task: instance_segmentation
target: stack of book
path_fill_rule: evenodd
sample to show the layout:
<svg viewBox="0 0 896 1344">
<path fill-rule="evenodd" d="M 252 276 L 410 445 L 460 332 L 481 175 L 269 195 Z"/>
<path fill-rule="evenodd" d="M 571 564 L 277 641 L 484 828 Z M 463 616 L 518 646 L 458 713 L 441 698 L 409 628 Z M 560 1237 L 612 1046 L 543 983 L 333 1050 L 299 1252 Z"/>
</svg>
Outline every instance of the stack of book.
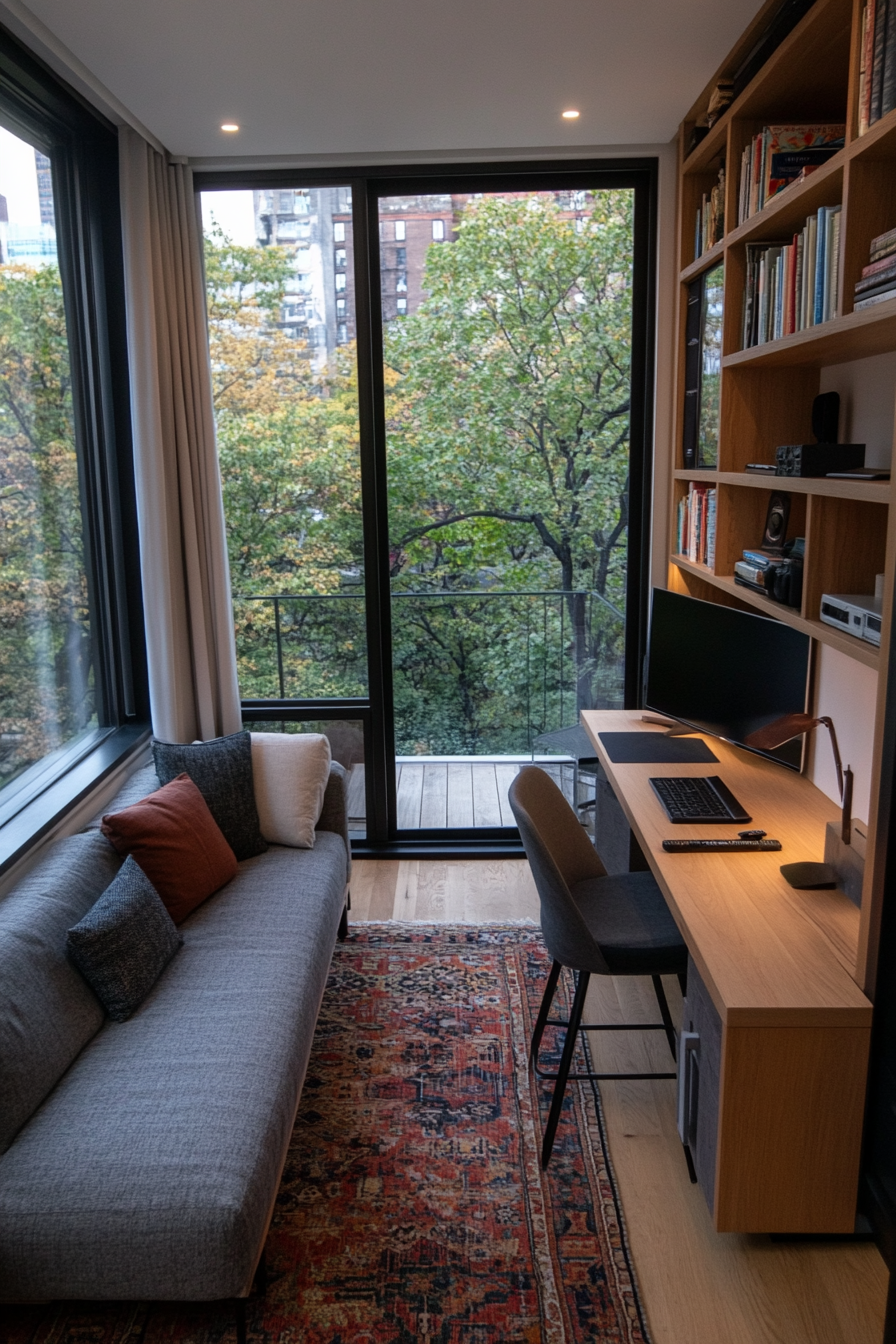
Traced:
<svg viewBox="0 0 896 1344">
<path fill-rule="evenodd" d="M 840 205 L 820 208 L 817 215 L 809 216 L 801 233 L 795 234 L 790 242 L 748 244 L 743 329 L 743 349 L 774 340 L 829 320 L 837 315 L 837 297 L 839 278 L 840 227 L 841 209 Z"/>
<path fill-rule="evenodd" d="M 896 106 L 896 0 L 869 0 L 864 7 L 860 64 L 858 134 L 862 135 L 877 121 Z"/>
<path fill-rule="evenodd" d="M 862 277 L 855 287 L 854 310 L 859 310 L 896 297 L 896 228 L 872 240 L 869 262 L 862 270 Z"/>
<path fill-rule="evenodd" d="M 739 186 L 738 223 L 742 223 L 760 210 L 777 194 L 791 184 L 801 180 L 837 153 L 845 143 L 845 124 L 767 125 L 745 148 L 742 156 Z"/>
<path fill-rule="evenodd" d="M 677 552 L 695 563 L 703 563 L 713 569 L 715 562 L 716 515 L 717 492 L 715 488 L 691 481 L 688 494 L 679 501 L 677 520 Z"/>
<path fill-rule="evenodd" d="M 697 211 L 695 235 L 695 260 L 723 238 L 724 231 L 725 166 L 723 162 L 719 171 L 718 180 L 709 195 L 703 194 L 701 204 Z"/>
<path fill-rule="evenodd" d="M 783 563 L 783 558 L 779 556 L 771 556 L 760 550 L 744 550 L 742 560 L 734 562 L 734 582 L 773 597 L 774 575 L 775 569 Z"/>
</svg>

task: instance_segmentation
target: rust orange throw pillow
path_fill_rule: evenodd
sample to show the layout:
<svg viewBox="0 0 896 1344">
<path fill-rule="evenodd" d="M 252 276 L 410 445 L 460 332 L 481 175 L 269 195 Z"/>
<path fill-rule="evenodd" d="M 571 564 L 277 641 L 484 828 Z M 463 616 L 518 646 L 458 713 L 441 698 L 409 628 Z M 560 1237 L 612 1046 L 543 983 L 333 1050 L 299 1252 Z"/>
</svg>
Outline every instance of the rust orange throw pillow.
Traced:
<svg viewBox="0 0 896 1344">
<path fill-rule="evenodd" d="M 127 809 L 103 817 L 101 829 L 120 854 L 132 856 L 157 891 L 175 924 L 181 923 L 194 909 L 235 875 L 238 865 L 234 853 L 214 819 L 199 789 L 184 772 L 166 785 Z"/>
</svg>

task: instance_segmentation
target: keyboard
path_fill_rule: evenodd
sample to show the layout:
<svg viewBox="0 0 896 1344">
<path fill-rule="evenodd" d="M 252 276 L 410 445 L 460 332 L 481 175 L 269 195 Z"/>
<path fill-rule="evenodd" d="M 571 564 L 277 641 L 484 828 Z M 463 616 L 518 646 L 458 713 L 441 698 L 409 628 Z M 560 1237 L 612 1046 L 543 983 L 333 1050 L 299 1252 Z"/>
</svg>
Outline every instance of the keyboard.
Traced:
<svg viewBox="0 0 896 1344">
<path fill-rule="evenodd" d="M 685 840 L 667 839 L 662 842 L 663 851 L 674 853 L 703 851 L 716 852 L 743 851 L 780 851 L 782 847 L 781 842 L 775 839 L 747 839 L 734 838 L 717 840 L 707 839 L 693 839 Z"/>
<path fill-rule="evenodd" d="M 715 823 L 748 822 L 752 819 L 718 776 L 704 777 L 662 777 L 650 778 L 650 783 L 660 800 L 670 820 L 674 823 Z"/>
</svg>

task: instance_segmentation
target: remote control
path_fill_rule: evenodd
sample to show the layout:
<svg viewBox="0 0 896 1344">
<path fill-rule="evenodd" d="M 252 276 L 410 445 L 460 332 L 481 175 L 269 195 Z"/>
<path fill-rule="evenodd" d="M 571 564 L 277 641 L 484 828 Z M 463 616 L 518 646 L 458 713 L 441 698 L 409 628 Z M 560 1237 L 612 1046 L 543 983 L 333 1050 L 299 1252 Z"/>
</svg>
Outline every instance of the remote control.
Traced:
<svg viewBox="0 0 896 1344">
<path fill-rule="evenodd" d="M 737 839 L 670 839 L 662 841 L 662 846 L 665 851 L 674 853 L 702 851 L 717 852 L 742 851 L 778 851 L 782 849 L 781 841 L 773 839 Z"/>
</svg>

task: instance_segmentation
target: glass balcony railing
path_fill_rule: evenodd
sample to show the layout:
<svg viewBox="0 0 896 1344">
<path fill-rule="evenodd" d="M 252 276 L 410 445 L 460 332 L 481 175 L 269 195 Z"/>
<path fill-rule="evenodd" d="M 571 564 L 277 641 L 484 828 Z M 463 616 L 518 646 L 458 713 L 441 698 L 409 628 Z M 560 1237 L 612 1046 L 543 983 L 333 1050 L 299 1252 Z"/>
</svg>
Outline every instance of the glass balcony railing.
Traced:
<svg viewBox="0 0 896 1344">
<path fill-rule="evenodd" d="M 498 756 L 530 753 L 540 734 L 577 722 L 580 708 L 621 708 L 623 701 L 624 615 L 597 592 L 553 590 L 529 591 L 397 591 L 392 594 L 393 666 L 397 756 Z M 241 689 L 244 699 L 354 697 L 368 695 L 364 598 L 344 592 L 336 595 L 260 595 L 233 599 Z"/>
</svg>

